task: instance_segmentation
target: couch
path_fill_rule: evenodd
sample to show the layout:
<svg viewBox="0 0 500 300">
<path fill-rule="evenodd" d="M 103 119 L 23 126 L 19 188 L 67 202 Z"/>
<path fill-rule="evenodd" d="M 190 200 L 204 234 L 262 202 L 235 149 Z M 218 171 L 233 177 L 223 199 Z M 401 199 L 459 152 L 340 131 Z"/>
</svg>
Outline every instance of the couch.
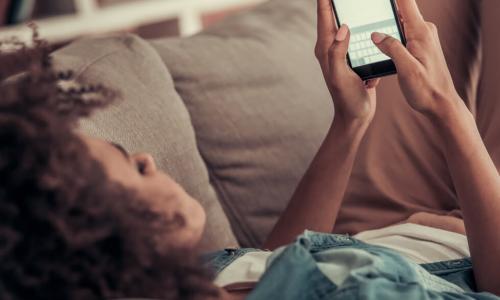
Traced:
<svg viewBox="0 0 500 300">
<path fill-rule="evenodd" d="M 334 107 L 314 56 L 316 9 L 316 0 L 272 0 L 255 8 L 235 15 L 192 37 L 145 40 L 130 34 L 81 39 L 56 52 L 53 57 L 59 69 L 73 69 L 82 81 L 99 82 L 121 91 L 122 98 L 111 107 L 82 122 L 81 129 L 89 134 L 121 143 L 130 151 L 147 151 L 155 157 L 160 168 L 167 172 L 205 206 L 208 216 L 207 230 L 201 247 L 207 251 L 226 247 L 249 246 L 257 247 L 262 243 L 286 205 L 324 137 L 334 116 Z M 345 198 L 336 232 L 351 233 L 365 229 L 371 224 L 382 227 L 402 220 L 401 216 L 420 210 L 441 214 L 454 213 L 459 215 L 454 189 L 444 160 L 438 150 L 440 140 L 426 120 L 409 108 L 399 90 L 395 76 L 384 79 L 378 91 L 378 106 L 375 119 L 361 146 Z M 481 69 L 480 16 L 480 0 L 420 0 L 421 7 L 427 19 L 438 24 L 443 44 L 457 89 L 472 111 L 476 111 Z M 391 211 L 382 218 L 377 216 L 381 210 Z"/>
</svg>

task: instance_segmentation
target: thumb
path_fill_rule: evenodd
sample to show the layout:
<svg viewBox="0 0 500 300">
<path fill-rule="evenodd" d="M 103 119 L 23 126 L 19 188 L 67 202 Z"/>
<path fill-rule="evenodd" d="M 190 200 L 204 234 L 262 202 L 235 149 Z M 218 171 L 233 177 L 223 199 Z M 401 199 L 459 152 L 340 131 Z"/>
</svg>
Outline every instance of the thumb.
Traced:
<svg viewBox="0 0 500 300">
<path fill-rule="evenodd" d="M 372 34 L 372 40 L 375 44 L 383 53 L 391 58 L 394 62 L 399 73 L 403 73 L 411 70 L 416 67 L 416 63 L 418 62 L 399 40 L 396 39 L 391 36 L 381 33 L 376 32 Z"/>
<path fill-rule="evenodd" d="M 329 50 L 329 58 L 331 69 L 332 75 L 342 75 L 347 70 L 349 70 L 347 62 L 347 55 L 349 46 L 350 36 L 350 32 L 348 26 L 344 24 L 338 30 L 335 36 L 335 38 Z"/>
</svg>

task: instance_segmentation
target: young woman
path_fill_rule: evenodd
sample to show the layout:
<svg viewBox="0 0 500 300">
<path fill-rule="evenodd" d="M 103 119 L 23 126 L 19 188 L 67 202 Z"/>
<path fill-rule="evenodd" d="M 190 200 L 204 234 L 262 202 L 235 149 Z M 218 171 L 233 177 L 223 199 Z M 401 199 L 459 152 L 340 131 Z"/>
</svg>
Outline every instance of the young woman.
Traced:
<svg viewBox="0 0 500 300">
<path fill-rule="evenodd" d="M 146 154 L 129 155 L 122 147 L 75 132 L 75 121 L 109 102 L 113 95 L 101 87 L 83 87 L 75 89 L 71 74 L 57 74 L 52 70 L 46 51 L 22 52 L 2 58 L 0 116 L 0 299 L 95 299 L 125 297 L 149 297 L 163 299 L 402 299 L 500 299 L 500 239 L 495 232 L 500 226 L 500 177 L 482 141 L 472 117 L 455 90 L 439 42 L 435 26 L 424 21 L 414 0 L 400 0 L 399 4 L 408 40 L 407 48 L 391 37 L 377 33 L 372 35 L 373 42 L 396 63 L 401 87 L 411 107 L 426 116 L 443 138 L 442 150 L 459 196 L 464 219 L 417 214 L 410 219 L 390 227 L 361 233 L 353 237 L 331 234 L 358 148 L 375 112 L 377 79 L 364 83 L 347 67 L 346 56 L 350 34 L 347 25 L 335 29 L 330 0 L 318 0 L 318 39 L 316 52 L 336 108 L 336 117 L 324 142 L 286 209 L 262 249 L 276 250 L 230 249 L 204 256 L 217 278 L 212 282 L 195 257 L 197 244 L 203 231 L 205 216 L 201 206 L 167 175 L 158 171 L 152 158 Z M 9 78 L 22 69 L 7 66 L 18 66 L 19 61 L 29 66 L 21 77 Z"/>
</svg>

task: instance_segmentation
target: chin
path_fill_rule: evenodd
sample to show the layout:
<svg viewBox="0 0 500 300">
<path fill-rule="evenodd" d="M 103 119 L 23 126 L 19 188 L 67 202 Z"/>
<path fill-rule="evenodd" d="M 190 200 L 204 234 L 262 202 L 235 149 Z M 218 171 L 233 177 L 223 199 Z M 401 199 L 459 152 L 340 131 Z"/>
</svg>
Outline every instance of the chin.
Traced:
<svg viewBox="0 0 500 300">
<path fill-rule="evenodd" d="M 190 218 L 186 224 L 185 228 L 180 230 L 178 233 L 177 242 L 178 247 L 184 250 L 196 250 L 198 247 L 204 233 L 205 228 L 206 218 L 205 214 L 203 210 L 201 210 L 202 214 L 197 214 L 193 213 Z"/>
<path fill-rule="evenodd" d="M 204 210 L 202 216 L 199 217 L 197 221 L 198 221 L 194 229 L 193 228 L 192 240 L 192 244 L 191 249 L 194 249 L 199 245 L 205 231 L 206 217 Z"/>
</svg>

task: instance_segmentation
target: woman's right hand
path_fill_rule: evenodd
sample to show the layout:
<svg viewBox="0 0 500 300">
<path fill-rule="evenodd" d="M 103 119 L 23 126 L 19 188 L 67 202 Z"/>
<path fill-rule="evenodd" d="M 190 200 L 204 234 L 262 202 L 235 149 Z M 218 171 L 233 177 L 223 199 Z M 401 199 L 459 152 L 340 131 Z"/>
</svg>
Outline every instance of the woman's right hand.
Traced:
<svg viewBox="0 0 500 300">
<path fill-rule="evenodd" d="M 318 16 L 317 27 L 318 33 L 315 51 L 316 56 L 320 64 L 326 84 L 333 98 L 335 109 L 335 120 L 341 120 L 345 123 L 362 123 L 369 124 L 372 120 L 374 116 L 376 108 L 376 88 L 380 80 L 376 79 L 363 82 L 359 76 L 350 68 L 347 62 L 347 55 L 350 39 L 350 31 L 347 25 L 343 25 L 337 29 L 331 0 L 317 0 Z"/>
<path fill-rule="evenodd" d="M 381 51 L 393 59 L 397 69 L 401 88 L 408 102 L 412 108 L 430 117 L 444 118 L 461 100 L 456 90 L 440 43 L 437 29 L 435 25 L 424 20 L 415 0 L 398 0 L 398 5 L 404 26 L 407 43 L 407 48 L 397 39 L 381 33 L 373 33 L 372 39 Z"/>
</svg>

